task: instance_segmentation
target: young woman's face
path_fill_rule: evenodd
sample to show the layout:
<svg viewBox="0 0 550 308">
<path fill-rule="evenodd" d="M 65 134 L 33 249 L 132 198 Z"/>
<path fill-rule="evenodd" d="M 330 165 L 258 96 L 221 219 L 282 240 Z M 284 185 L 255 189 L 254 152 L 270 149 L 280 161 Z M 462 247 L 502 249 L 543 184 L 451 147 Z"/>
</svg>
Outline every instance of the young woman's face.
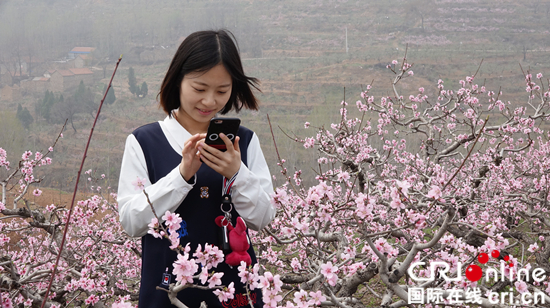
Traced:
<svg viewBox="0 0 550 308">
<path fill-rule="evenodd" d="M 219 64 L 206 72 L 190 73 L 185 75 L 182 81 L 180 93 L 180 100 L 181 104 L 177 116 L 179 122 L 192 134 L 206 132 L 210 119 L 214 117 L 216 113 L 223 109 L 231 96 L 232 80 L 230 75 L 222 64 Z"/>
</svg>

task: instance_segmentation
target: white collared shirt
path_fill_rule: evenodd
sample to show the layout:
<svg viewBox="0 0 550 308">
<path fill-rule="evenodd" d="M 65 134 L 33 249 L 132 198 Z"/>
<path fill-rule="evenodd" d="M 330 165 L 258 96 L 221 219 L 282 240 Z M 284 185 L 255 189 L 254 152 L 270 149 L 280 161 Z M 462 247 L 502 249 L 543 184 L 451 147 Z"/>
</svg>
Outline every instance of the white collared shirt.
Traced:
<svg viewBox="0 0 550 308">
<path fill-rule="evenodd" d="M 145 157 L 141 148 L 134 135 L 130 134 L 127 138 L 121 168 L 118 189 L 118 200 L 120 221 L 129 236 L 140 237 L 147 234 L 149 224 L 154 216 L 144 193 L 136 188 L 132 183 L 138 179 L 146 179 L 145 188 L 159 218 L 168 210 L 174 212 L 183 201 L 193 186 L 185 181 L 181 175 L 177 166 L 168 174 L 152 185 L 149 179 Z M 232 200 L 236 210 L 245 221 L 248 227 L 254 230 L 259 230 L 266 226 L 275 216 L 275 210 L 271 204 L 271 194 L 273 190 L 270 173 L 261 149 L 258 136 L 254 133 L 247 149 L 247 160 L 248 168 L 242 161 L 238 174 L 232 187 Z M 181 153 L 185 143 L 192 135 L 172 117 L 166 117 L 163 121 L 159 121 L 160 126 L 170 145 L 177 153 Z"/>
</svg>

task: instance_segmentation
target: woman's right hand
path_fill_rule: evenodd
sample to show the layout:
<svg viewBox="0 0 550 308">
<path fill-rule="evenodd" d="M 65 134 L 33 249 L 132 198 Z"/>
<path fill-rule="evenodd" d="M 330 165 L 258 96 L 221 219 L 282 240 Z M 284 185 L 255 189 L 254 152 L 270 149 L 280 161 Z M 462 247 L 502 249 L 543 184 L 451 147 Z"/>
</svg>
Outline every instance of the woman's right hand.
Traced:
<svg viewBox="0 0 550 308">
<path fill-rule="evenodd" d="M 192 178 L 199 169 L 202 164 L 200 160 L 200 154 L 197 149 L 198 142 L 206 137 L 206 134 L 196 134 L 189 138 L 186 142 L 182 151 L 182 160 L 179 166 L 180 173 L 185 180 L 188 181 Z"/>
</svg>

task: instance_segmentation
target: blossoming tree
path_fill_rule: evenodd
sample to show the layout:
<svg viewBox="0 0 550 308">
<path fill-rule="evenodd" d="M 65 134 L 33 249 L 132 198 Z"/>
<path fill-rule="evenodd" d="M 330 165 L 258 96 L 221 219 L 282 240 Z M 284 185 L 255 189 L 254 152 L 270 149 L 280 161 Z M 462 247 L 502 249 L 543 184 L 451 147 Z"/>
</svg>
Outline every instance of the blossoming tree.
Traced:
<svg viewBox="0 0 550 308">
<path fill-rule="evenodd" d="M 251 268 L 241 263 L 239 276 L 249 289 L 262 289 L 265 307 L 304 307 L 327 306 L 337 307 L 468 306 L 495 307 L 549 305 L 550 217 L 548 211 L 550 148 L 548 126 L 550 106 L 549 82 L 542 75 L 525 73 L 527 100 L 513 104 L 502 99 L 502 94 L 476 84 L 475 74 L 460 81 L 458 88 L 452 90 L 440 80 L 435 86 L 436 94 L 430 98 L 423 87 L 406 97 L 400 93 L 399 81 L 413 76 L 410 64 L 405 60 L 387 65 L 393 75 L 393 95 L 375 98 L 368 85 L 353 108 L 342 101 L 340 122 L 329 126 L 304 124 L 313 134 L 297 140 L 317 156 L 316 185 L 305 186 L 301 171 L 290 172 L 283 158 L 278 160 L 286 183 L 275 190 L 272 201 L 278 212 L 274 221 L 259 233 L 250 231 L 260 262 Z M 139 244 L 125 235 L 118 224 L 115 204 L 97 195 L 79 202 L 72 224 L 68 248 L 63 253 L 54 287 L 48 302 L 50 307 L 68 304 L 97 306 L 136 299 L 139 270 Z M 65 208 L 53 205 L 42 210 L 30 209 L 23 200 L 34 180 L 33 169 L 49 163 L 41 154 L 26 153 L 2 185 L 19 191 L 13 202 L 26 205 L 13 209 L 2 199 L 0 223 L 0 302 L 7 307 L 17 304 L 29 306 L 40 299 L 57 250 L 60 227 L 66 223 Z M 233 285 L 222 286 L 215 268 L 223 256 L 214 242 L 193 252 L 180 245 L 176 236 L 180 218 L 174 213 L 160 213 L 150 224 L 150 233 L 158 237 L 167 237 L 180 253 L 173 272 L 177 280 L 166 292 L 176 306 L 182 307 L 175 296 L 183 287 L 211 288 L 223 303 L 234 298 Z M 7 167 L 5 152 L 0 151 L 0 166 Z"/>
<path fill-rule="evenodd" d="M 367 86 L 354 108 L 342 101 L 341 121 L 327 127 L 304 124 L 313 131 L 312 136 L 297 140 L 318 156 L 317 185 L 304 187 L 300 171 L 290 173 L 283 158 L 279 162 L 287 183 L 275 189 L 274 202 L 279 214 L 267 229 L 254 237 L 261 250 L 261 263 L 266 269 L 278 272 L 281 285 L 275 294 L 264 288 L 267 306 L 303 307 L 318 305 L 340 307 L 362 307 L 371 302 L 384 307 L 400 307 L 415 304 L 425 307 L 441 305 L 499 307 L 523 304 L 550 304 L 548 275 L 535 275 L 550 272 L 550 217 L 548 210 L 550 148 L 548 126 L 550 106 L 550 89 L 542 74 L 525 73 L 527 100 L 515 104 L 501 100 L 502 93 L 489 90 L 475 82 L 475 75 L 461 80 L 458 89 L 451 90 L 439 79 L 435 97 L 429 97 L 423 87 L 407 97 L 400 94 L 399 81 L 414 75 L 405 58 L 401 63 L 395 60 L 387 67 L 395 76 L 392 83 L 393 95 L 377 98 L 369 94 L 371 87 Z M 440 270 L 431 270 L 438 261 Z"/>
<path fill-rule="evenodd" d="M 45 153 L 25 151 L 17 165 L 11 167 L 5 150 L 0 147 L 0 167 L 8 171 L 8 176 L 0 182 L 2 186 L 2 199 L 0 203 L 0 247 L 0 307 L 40 307 L 58 254 L 64 227 L 67 223 L 68 210 L 64 204 L 52 204 L 45 207 L 31 207 L 27 196 L 31 190 L 34 196 L 41 196 L 41 189 L 32 189 L 32 185 L 41 181 L 35 174 L 36 169 L 47 167 L 52 161 L 47 155 L 55 149 L 51 146 Z M 45 307 L 65 307 L 69 305 L 101 307 L 106 303 L 118 302 L 137 299 L 140 265 L 140 242 L 125 235 L 118 221 L 117 205 L 113 196 L 105 196 L 101 187 L 95 187 L 95 193 L 75 205 L 64 249 L 61 253 L 59 265 Z M 91 169 L 88 173 L 92 181 Z"/>
</svg>

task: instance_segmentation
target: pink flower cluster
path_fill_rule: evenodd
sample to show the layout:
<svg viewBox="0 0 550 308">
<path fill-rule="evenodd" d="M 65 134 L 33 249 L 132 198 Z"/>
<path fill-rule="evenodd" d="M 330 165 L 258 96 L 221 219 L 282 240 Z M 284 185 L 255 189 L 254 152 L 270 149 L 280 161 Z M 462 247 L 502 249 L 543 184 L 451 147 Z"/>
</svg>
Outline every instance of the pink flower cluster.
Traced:
<svg viewBox="0 0 550 308">
<path fill-rule="evenodd" d="M 542 82 L 542 73 L 525 76 L 530 91 L 526 102 L 514 103 L 505 100 L 502 91 L 493 91 L 476 83 L 476 76 L 467 76 L 451 89 L 440 80 L 436 83 L 436 97 L 430 97 L 428 88 L 422 87 L 408 95 L 400 95 L 399 81 L 408 76 L 411 66 L 405 60 L 392 60 L 387 66 L 394 75 L 395 92 L 378 98 L 370 94 L 371 88 L 360 93 L 361 98 L 355 105 L 357 109 L 341 104 L 340 122 L 329 125 L 311 124 L 316 130 L 300 140 L 308 140 L 308 151 L 314 151 L 319 168 L 315 170 L 315 182 L 305 181 L 301 170 L 288 174 L 285 161 L 280 158 L 279 165 L 288 182 L 277 188 L 272 200 L 279 213 L 266 231 L 252 238 L 259 247 L 265 247 L 259 257 L 267 270 L 281 273 L 280 280 L 295 290 L 292 297 L 277 305 L 285 307 L 300 307 L 311 304 L 313 291 L 341 305 L 351 305 L 348 295 L 357 298 L 373 296 L 370 290 L 360 290 L 352 286 L 356 280 L 366 283 L 380 276 L 381 285 L 391 292 L 399 289 L 400 299 L 406 302 L 408 289 L 421 286 L 421 282 L 402 279 L 412 262 L 448 262 L 451 271 L 456 271 L 459 263 L 467 264 L 482 252 L 513 250 L 520 243 L 525 249 L 523 258 L 511 255 L 506 272 L 517 274 L 517 268 L 530 267 L 524 260 L 532 260 L 549 245 L 544 238 L 548 228 L 544 221 L 550 220 L 550 210 L 545 206 L 550 200 L 546 192 L 549 182 L 546 170 L 550 170 L 550 135 L 547 131 L 550 111 L 550 93 Z M 550 289 L 548 280 L 535 285 L 525 284 L 513 280 L 509 284 L 520 294 L 538 289 Z M 475 286 L 469 281 L 444 283 L 444 288 L 465 288 Z M 268 293 L 269 306 L 280 300 L 281 293 Z M 429 277 L 430 273 L 428 266 L 418 272 L 419 277 Z M 532 233 L 525 233 L 523 227 L 527 224 L 533 226 Z M 522 237 L 511 236 L 520 232 Z"/>
</svg>

